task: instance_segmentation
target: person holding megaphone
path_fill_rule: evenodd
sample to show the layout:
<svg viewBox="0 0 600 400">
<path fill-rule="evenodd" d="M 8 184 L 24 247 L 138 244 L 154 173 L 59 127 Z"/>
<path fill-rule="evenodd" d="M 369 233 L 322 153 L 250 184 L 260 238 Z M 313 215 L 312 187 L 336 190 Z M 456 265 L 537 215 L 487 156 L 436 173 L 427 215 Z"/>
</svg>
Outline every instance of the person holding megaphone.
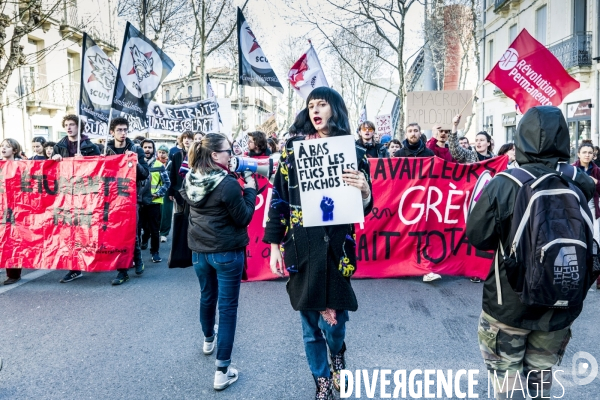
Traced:
<svg viewBox="0 0 600 400">
<path fill-rule="evenodd" d="M 251 174 L 246 174 L 244 188 L 240 191 L 240 185 L 236 178 L 230 173 L 228 165 L 232 155 L 232 145 L 226 136 L 216 133 L 208 133 L 198 142 L 192 144 L 188 156 L 190 170 L 184 179 L 180 193 L 185 201 L 190 205 L 190 213 L 188 233 L 188 245 L 192 252 L 192 262 L 200 284 L 200 322 L 205 338 L 203 348 L 204 354 L 211 355 L 217 347 L 214 389 L 222 391 L 238 379 L 238 371 L 230 366 L 233 345 L 236 328 L 238 301 L 242 276 L 245 263 L 245 247 L 250 243 L 247 228 L 254 214 L 257 193 L 255 181 Z M 217 301 L 219 306 L 219 320 L 218 339 L 215 327 L 215 321 Z"/>
<path fill-rule="evenodd" d="M 263 241 L 271 244 L 270 266 L 274 274 L 284 277 L 284 267 L 289 273 L 287 288 L 292 307 L 300 312 L 305 350 L 308 363 L 316 384 L 316 399 L 333 399 L 332 387 L 339 391 L 341 385 L 347 386 L 347 382 L 340 382 L 340 371 L 345 369 L 345 323 L 349 320 L 348 311 L 356 311 L 358 307 L 356 297 L 350 283 L 350 278 L 356 270 L 355 233 L 353 224 L 307 227 L 303 226 L 298 178 L 295 169 L 295 156 L 292 143 L 301 140 L 309 140 L 351 134 L 346 106 L 339 93 L 329 87 L 319 87 L 311 92 L 307 100 L 305 109 L 300 112 L 293 126 L 299 135 L 290 139 L 283 150 L 274 180 L 272 197 Z M 342 177 L 345 183 L 360 189 L 364 214 L 368 214 L 373 206 L 369 165 L 364 148 L 356 146 L 355 150 L 358 163 L 358 170 L 345 169 Z M 331 369 L 328 364 L 327 347 L 330 351 Z M 279 247 L 282 242 L 284 251 L 283 257 Z"/>
</svg>

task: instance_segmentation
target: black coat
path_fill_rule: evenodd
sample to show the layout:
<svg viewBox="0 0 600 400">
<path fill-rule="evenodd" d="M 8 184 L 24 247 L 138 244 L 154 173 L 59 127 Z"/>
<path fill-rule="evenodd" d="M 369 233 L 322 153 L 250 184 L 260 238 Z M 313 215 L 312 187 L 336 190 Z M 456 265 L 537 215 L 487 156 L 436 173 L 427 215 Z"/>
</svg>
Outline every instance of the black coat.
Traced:
<svg viewBox="0 0 600 400">
<path fill-rule="evenodd" d="M 357 269 L 356 248 L 356 236 L 353 224 L 336 225 L 324 227 L 302 227 L 302 211 L 293 148 L 293 141 L 304 140 L 303 135 L 289 139 L 281 156 L 278 170 L 275 176 L 271 202 L 263 241 L 267 243 L 283 244 L 284 252 L 283 256 L 286 269 L 290 272 L 287 288 L 292 307 L 296 310 L 311 310 L 320 311 L 328 309 L 357 311 L 358 306 L 355 295 L 350 283 L 350 278 Z M 362 172 L 371 187 L 369 164 L 363 147 L 356 146 L 356 154 L 359 166 L 358 170 Z M 370 202 L 364 210 L 365 216 L 370 212 L 373 202 L 372 196 Z"/>
<path fill-rule="evenodd" d="M 180 189 L 180 193 L 184 200 L 190 204 L 190 213 L 188 233 L 188 245 L 191 250 L 204 253 L 224 252 L 246 247 L 249 243 L 247 228 L 254 214 L 257 191 L 251 188 L 242 189 L 239 183 L 232 175 L 228 175 L 209 193 L 200 201 L 194 202 L 189 199 L 184 187 Z"/>
<path fill-rule="evenodd" d="M 555 107 L 536 107 L 526 113 L 519 124 L 515 138 L 516 158 L 518 164 L 536 176 L 554 172 L 558 162 L 563 162 L 569 159 L 569 131 L 559 109 Z M 510 233 L 515 199 L 520 186 L 511 179 L 500 175 L 492 179 L 485 188 L 467 220 L 466 233 L 470 243 L 478 249 L 488 251 L 497 251 L 500 242 L 503 246 L 507 255 L 510 248 Z M 490 267 L 489 273 L 484 283 L 482 307 L 485 312 L 501 322 L 513 327 L 531 330 L 554 331 L 568 327 L 577 317 L 583 308 L 556 309 L 528 306 L 523 304 L 508 282 L 502 256 L 498 257 L 502 300 L 502 306 L 498 301 L 494 263 Z M 589 202 L 594 186 L 593 181 L 579 170 L 574 183 L 581 188 Z M 539 116 L 543 116 L 543 123 Z"/>
<path fill-rule="evenodd" d="M 435 156 L 434 152 L 426 147 L 425 143 L 420 139 L 420 144 L 418 149 L 414 152 L 409 149 L 407 143 L 406 138 L 403 142 L 403 147 L 397 151 L 394 155 L 396 157 L 430 157 Z"/>
<path fill-rule="evenodd" d="M 100 152 L 97 146 L 88 139 L 86 138 L 81 141 L 80 151 L 83 156 L 99 156 Z M 53 152 L 52 156 L 57 155 L 55 154 L 61 155 L 62 158 L 67 158 L 71 157 L 69 153 L 68 146 L 68 137 L 64 136 L 53 148 Z"/>
<path fill-rule="evenodd" d="M 142 181 L 148 178 L 150 173 L 148 165 L 145 158 L 145 154 L 142 148 L 138 145 L 128 138 L 126 140 L 125 151 L 131 151 L 137 154 L 136 175 L 136 182 Z M 114 138 L 107 143 L 107 155 L 117 155 Z"/>
<path fill-rule="evenodd" d="M 378 143 L 373 143 L 365 144 L 361 139 L 356 140 L 356 144 L 364 149 L 368 158 L 389 158 L 390 156 L 388 149 L 384 144 Z"/>
<path fill-rule="evenodd" d="M 175 200 L 179 205 L 183 205 L 184 201 L 180 194 L 180 189 L 182 188 L 183 178 L 179 174 L 179 170 L 183 161 L 184 157 L 184 151 L 180 151 L 173 154 L 171 159 L 169 173 L 169 178 L 171 182 L 171 185 L 168 190 L 167 195 L 169 196 L 173 196 Z"/>
</svg>

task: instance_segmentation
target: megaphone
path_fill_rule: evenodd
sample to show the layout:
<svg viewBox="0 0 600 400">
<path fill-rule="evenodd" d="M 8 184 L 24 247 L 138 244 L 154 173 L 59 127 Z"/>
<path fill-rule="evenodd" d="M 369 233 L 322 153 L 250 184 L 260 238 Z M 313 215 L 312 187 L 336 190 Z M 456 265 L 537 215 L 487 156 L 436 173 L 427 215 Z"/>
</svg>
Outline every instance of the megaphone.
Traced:
<svg viewBox="0 0 600 400">
<path fill-rule="evenodd" d="M 272 182 L 278 167 L 278 160 L 274 160 L 273 158 L 253 158 L 236 156 L 231 158 L 230 165 L 230 171 L 238 173 L 251 172 L 265 177 Z"/>
</svg>

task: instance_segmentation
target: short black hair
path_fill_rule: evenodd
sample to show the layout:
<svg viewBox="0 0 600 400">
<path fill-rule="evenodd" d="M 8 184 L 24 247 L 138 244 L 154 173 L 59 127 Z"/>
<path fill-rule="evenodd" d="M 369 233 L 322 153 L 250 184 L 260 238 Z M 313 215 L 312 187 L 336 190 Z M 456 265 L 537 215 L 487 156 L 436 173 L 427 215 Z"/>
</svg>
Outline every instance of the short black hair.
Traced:
<svg viewBox="0 0 600 400">
<path fill-rule="evenodd" d="M 351 135 L 348 117 L 348 112 L 343 99 L 339 93 L 333 89 L 323 86 L 315 89 L 311 92 L 306 100 L 306 108 L 299 113 L 294 124 L 299 132 L 306 134 L 314 134 L 316 131 L 309 116 L 308 107 L 311 100 L 324 100 L 329 104 L 332 114 L 327 123 L 327 127 L 330 136 Z"/>
<path fill-rule="evenodd" d="M 39 137 L 35 137 L 32 139 L 32 143 L 36 143 L 35 142 L 39 143 L 43 146 L 46 142 L 46 139 L 42 137 L 38 136 Z"/>
<path fill-rule="evenodd" d="M 108 130 L 112 131 L 119 125 L 126 125 L 127 128 L 129 128 L 129 124 L 127 119 L 123 117 L 118 117 L 111 120 L 110 129 Z"/>
<path fill-rule="evenodd" d="M 51 141 L 47 141 L 43 144 L 43 148 L 46 149 L 48 147 L 53 147 L 57 144 L 55 142 Z"/>
</svg>

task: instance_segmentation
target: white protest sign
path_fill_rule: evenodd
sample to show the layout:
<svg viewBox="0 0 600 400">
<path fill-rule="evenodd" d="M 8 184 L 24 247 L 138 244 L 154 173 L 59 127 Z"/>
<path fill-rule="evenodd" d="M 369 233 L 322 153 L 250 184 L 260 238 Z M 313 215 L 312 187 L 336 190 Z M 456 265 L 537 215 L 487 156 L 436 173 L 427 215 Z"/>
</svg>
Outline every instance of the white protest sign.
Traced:
<svg viewBox="0 0 600 400">
<path fill-rule="evenodd" d="M 416 122 L 425 130 L 431 129 L 434 125 L 441 125 L 443 129 L 452 129 L 452 119 L 464 109 L 466 114 L 470 114 L 472 109 L 472 91 L 468 90 L 455 90 L 451 91 L 433 91 L 411 92 L 407 93 L 407 115 L 406 119 L 407 123 L 411 123 Z M 460 130 L 464 129 L 467 118 L 461 118 L 458 128 Z"/>
<path fill-rule="evenodd" d="M 392 135 L 392 131 L 391 114 L 383 114 L 385 115 L 380 115 L 376 116 L 376 133 L 379 138 L 384 135 Z"/>
<path fill-rule="evenodd" d="M 296 166 L 303 216 L 303 227 L 334 225 L 364 222 L 364 216 L 360 189 L 345 184 L 342 178 L 343 169 L 358 169 L 354 139 L 349 135 L 336 137 L 298 141 L 293 143 L 296 160 Z"/>
</svg>

